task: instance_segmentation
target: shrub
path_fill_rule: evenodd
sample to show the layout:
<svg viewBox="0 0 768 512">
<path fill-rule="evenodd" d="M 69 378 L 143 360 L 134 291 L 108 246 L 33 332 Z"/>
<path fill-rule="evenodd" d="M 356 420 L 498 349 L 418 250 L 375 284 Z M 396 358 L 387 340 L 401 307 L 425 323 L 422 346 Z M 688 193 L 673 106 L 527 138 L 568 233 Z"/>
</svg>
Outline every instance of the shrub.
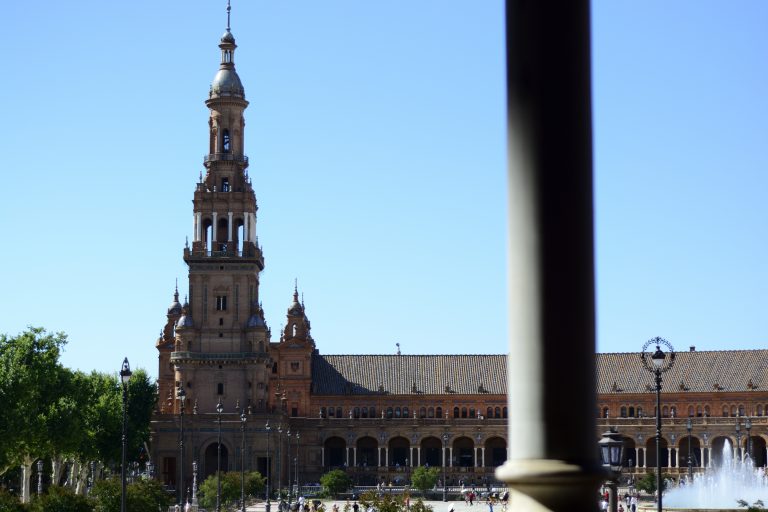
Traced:
<svg viewBox="0 0 768 512">
<path fill-rule="evenodd" d="M 70 489 L 56 486 L 51 486 L 46 493 L 33 499 L 28 510 L 31 512 L 93 512 L 93 507 L 90 499 L 84 496 L 75 494 Z"/>
<path fill-rule="evenodd" d="M 326 473 L 320 478 L 320 482 L 325 492 L 332 496 L 333 496 L 346 491 L 351 486 L 351 479 L 344 471 L 336 469 Z"/>
</svg>

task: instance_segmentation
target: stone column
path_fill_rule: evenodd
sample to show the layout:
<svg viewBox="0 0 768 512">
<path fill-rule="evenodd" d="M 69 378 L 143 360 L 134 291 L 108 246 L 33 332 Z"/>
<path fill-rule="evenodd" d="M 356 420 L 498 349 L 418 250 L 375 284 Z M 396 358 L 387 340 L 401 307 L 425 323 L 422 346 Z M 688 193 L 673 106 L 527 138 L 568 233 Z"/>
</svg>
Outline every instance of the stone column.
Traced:
<svg viewBox="0 0 768 512">
<path fill-rule="evenodd" d="M 353 461 L 352 465 L 355 466 L 357 466 L 356 452 L 356 446 L 354 446 L 352 447 L 353 453 Z"/>
<path fill-rule="evenodd" d="M 640 467 L 640 452 L 641 448 L 637 447 L 635 449 L 635 459 L 636 467 Z"/>
<path fill-rule="evenodd" d="M 418 463 L 417 465 L 421 466 L 420 451 L 420 446 L 418 446 L 416 447 L 417 453 Z"/>
<path fill-rule="evenodd" d="M 228 242 L 232 242 L 233 240 L 233 224 L 232 220 L 233 216 L 233 212 L 228 212 Z"/>
<path fill-rule="evenodd" d="M 667 447 L 668 455 L 668 462 L 667 467 L 669 468 L 674 467 L 673 465 L 673 461 L 670 447 Z"/>
<path fill-rule="evenodd" d="M 212 235 L 211 246 L 210 250 L 213 251 L 217 250 L 216 244 L 217 238 L 217 212 L 212 212 L 212 224 L 211 231 Z"/>
<path fill-rule="evenodd" d="M 249 213 L 245 212 L 243 212 L 243 242 L 246 242 L 250 240 L 249 224 L 249 220 L 250 218 Z"/>
<path fill-rule="evenodd" d="M 699 451 L 700 449 L 700 467 L 706 467 L 705 462 L 705 448 L 700 446 Z"/>
<path fill-rule="evenodd" d="M 381 461 L 381 447 L 378 447 L 377 451 L 378 459 L 377 463 L 378 467 L 380 467 L 382 466 Z"/>
<path fill-rule="evenodd" d="M 480 467 L 486 467 L 485 456 L 485 448 L 483 447 L 480 448 L 481 452 L 481 456 L 482 466 Z"/>
<path fill-rule="evenodd" d="M 350 449 L 351 448 L 347 447 L 345 449 L 345 456 L 346 454 L 345 461 L 346 467 L 349 467 L 350 465 L 349 463 L 350 461 L 349 453 L 350 455 Z"/>
<path fill-rule="evenodd" d="M 590 16 L 588 0 L 574 0 L 562 3 L 507 0 L 506 13 L 508 154 L 509 294 L 508 423 L 509 459 L 495 474 L 511 487 L 516 511 L 594 510 L 597 490 L 604 473 L 597 460 L 595 410 L 595 351 L 592 150 L 590 61 Z"/>
<path fill-rule="evenodd" d="M 448 467 L 452 467 L 453 460 L 452 451 L 452 446 L 451 446 L 447 449 L 449 450 L 448 455 Z"/>
<path fill-rule="evenodd" d="M 388 454 L 388 447 L 389 446 L 385 447 L 385 456 L 384 465 L 388 467 L 389 467 L 390 463 L 390 462 Z"/>
</svg>

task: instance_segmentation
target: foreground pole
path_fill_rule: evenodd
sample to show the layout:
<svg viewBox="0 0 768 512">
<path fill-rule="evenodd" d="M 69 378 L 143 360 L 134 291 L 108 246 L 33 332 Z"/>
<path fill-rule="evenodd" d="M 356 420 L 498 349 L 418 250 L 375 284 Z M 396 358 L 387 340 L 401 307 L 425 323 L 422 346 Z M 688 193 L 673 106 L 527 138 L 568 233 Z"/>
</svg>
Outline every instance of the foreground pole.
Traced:
<svg viewBox="0 0 768 512">
<path fill-rule="evenodd" d="M 588 1 L 507 0 L 507 70 L 509 186 L 509 326 L 508 391 L 509 413 L 509 459 L 497 472 L 497 477 L 511 486 L 515 510 L 597 510 L 597 489 L 604 473 L 597 460 L 595 377 L 591 95 L 590 90 L 590 22 Z"/>
</svg>

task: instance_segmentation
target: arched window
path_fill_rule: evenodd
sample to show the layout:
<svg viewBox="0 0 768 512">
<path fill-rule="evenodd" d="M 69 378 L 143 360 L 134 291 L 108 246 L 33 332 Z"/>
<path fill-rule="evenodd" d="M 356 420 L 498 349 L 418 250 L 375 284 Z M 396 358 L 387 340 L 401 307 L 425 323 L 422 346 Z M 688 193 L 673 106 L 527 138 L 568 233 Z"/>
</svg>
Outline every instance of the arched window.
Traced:
<svg viewBox="0 0 768 512">
<path fill-rule="evenodd" d="M 394 410 L 394 417 L 396 418 L 400 418 L 401 416 L 401 411 L 400 407 L 396 407 Z"/>
<path fill-rule="evenodd" d="M 409 411 L 408 407 L 403 407 L 402 412 L 403 419 L 404 418 L 408 418 L 409 416 Z"/>
<path fill-rule="evenodd" d="M 495 415 L 495 418 L 501 418 L 501 411 L 500 407 L 496 407 L 494 411 Z"/>
<path fill-rule="evenodd" d="M 353 412 L 353 417 L 356 418 L 360 418 L 360 408 L 358 407 L 354 407 Z"/>
<path fill-rule="evenodd" d="M 698 417 L 702 417 L 703 413 L 702 408 L 699 404 L 696 409 L 696 416 Z"/>
<path fill-rule="evenodd" d="M 668 406 L 664 406 L 662 409 L 662 417 L 668 417 L 669 415 L 669 410 Z"/>
<path fill-rule="evenodd" d="M 734 418 L 737 414 L 737 410 L 735 405 L 731 406 L 731 416 L 734 416 Z"/>
<path fill-rule="evenodd" d="M 421 407 L 419 411 L 419 418 L 426 418 L 427 416 L 426 408 L 425 407 Z"/>
<path fill-rule="evenodd" d="M 628 409 L 628 416 L 633 418 L 634 416 L 635 418 L 635 408 L 632 406 L 631 405 Z"/>
<path fill-rule="evenodd" d="M 689 417 L 693 417 L 694 415 L 694 406 L 690 405 L 689 404 L 688 411 L 688 415 Z"/>
<path fill-rule="evenodd" d="M 439 418 L 443 418 L 443 412 L 442 407 L 437 407 L 435 411 L 436 417 Z"/>
<path fill-rule="evenodd" d="M 723 406 L 722 411 L 722 417 L 728 417 L 729 415 L 728 410 L 728 406 Z"/>
<path fill-rule="evenodd" d="M 507 418 L 508 416 L 508 410 L 506 406 L 502 408 L 502 416 L 503 418 Z"/>
<path fill-rule="evenodd" d="M 372 418 L 376 418 L 376 411 L 375 407 L 371 406 L 370 408 L 369 406 L 369 417 Z"/>
<path fill-rule="evenodd" d="M 709 405 L 705 405 L 704 410 L 704 415 L 707 417 L 711 416 L 710 415 L 710 407 Z"/>
<path fill-rule="evenodd" d="M 321 407 L 320 410 L 320 417 L 322 418 L 326 418 L 327 416 L 327 412 L 326 407 Z"/>
<path fill-rule="evenodd" d="M 486 418 L 493 418 L 493 409 L 492 407 L 488 407 L 486 413 Z M 599 414 L 598 415 L 599 417 Z"/>
<path fill-rule="evenodd" d="M 364 418 L 368 418 L 368 408 L 366 407 L 362 407 L 361 412 L 361 417 Z"/>
<path fill-rule="evenodd" d="M 622 406 L 620 409 L 620 417 L 622 418 L 626 418 L 627 416 L 627 410 L 626 406 Z"/>
<path fill-rule="evenodd" d="M 474 407 L 470 407 L 469 412 L 469 417 L 472 418 L 476 418 L 476 412 Z"/>
<path fill-rule="evenodd" d="M 468 416 L 468 411 L 466 407 L 462 407 L 461 410 L 461 418 L 467 418 Z"/>
<path fill-rule="evenodd" d="M 230 151 L 230 137 L 228 129 L 224 129 L 223 131 L 222 144 L 222 152 L 225 153 L 229 153 Z"/>
<path fill-rule="evenodd" d="M 333 407 L 329 407 L 328 412 L 328 416 L 331 417 L 335 417 L 335 409 Z"/>
<path fill-rule="evenodd" d="M 757 416 L 762 416 L 763 414 L 763 408 L 762 404 L 758 404 L 757 407 Z"/>
<path fill-rule="evenodd" d="M 222 383 L 217 383 L 217 395 L 223 395 L 224 393 L 224 384 Z"/>
<path fill-rule="evenodd" d="M 609 409 L 608 407 L 604 407 L 602 411 L 602 417 L 604 418 L 608 418 L 609 416 Z"/>
<path fill-rule="evenodd" d="M 637 407 L 637 417 L 639 417 L 639 418 L 643 416 L 643 411 L 642 407 Z"/>
<path fill-rule="evenodd" d="M 743 405 L 739 405 L 738 410 L 738 415 L 740 416 L 744 416 L 745 414 L 745 406 Z"/>
<path fill-rule="evenodd" d="M 427 417 L 430 418 L 434 418 L 435 416 L 434 412 L 435 412 L 433 407 L 429 407 L 427 411 Z"/>
<path fill-rule="evenodd" d="M 337 418 L 342 418 L 342 411 L 341 407 L 337 407 L 336 410 L 336 414 Z"/>
<path fill-rule="evenodd" d="M 453 412 L 453 418 L 459 418 L 460 416 L 460 411 L 459 407 L 454 407 Z"/>
</svg>

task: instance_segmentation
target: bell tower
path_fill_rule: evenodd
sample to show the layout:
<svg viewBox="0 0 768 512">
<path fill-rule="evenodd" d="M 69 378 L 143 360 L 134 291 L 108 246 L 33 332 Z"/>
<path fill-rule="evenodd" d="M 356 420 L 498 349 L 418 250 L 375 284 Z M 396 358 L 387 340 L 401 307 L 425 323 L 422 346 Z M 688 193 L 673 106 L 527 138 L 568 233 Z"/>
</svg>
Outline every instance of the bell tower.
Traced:
<svg viewBox="0 0 768 512">
<path fill-rule="evenodd" d="M 243 86 L 235 68 L 235 39 L 229 29 L 229 8 L 227 28 L 219 42 L 221 61 L 205 103 L 209 110 L 209 147 L 204 159 L 205 174 L 201 174 L 194 191 L 192 244 L 185 247 L 183 257 L 189 269 L 189 297 L 175 325 L 174 348 L 169 359 L 174 371 L 174 387 L 184 387 L 187 399 L 202 412 L 212 412 L 220 399 L 228 411 L 238 403 L 254 412 L 267 412 L 269 344 L 270 334 L 259 303 L 259 274 L 264 268 L 264 259 L 256 234 L 257 201 L 248 174 L 248 159 L 244 152 L 244 112 L 248 105 Z"/>
</svg>

